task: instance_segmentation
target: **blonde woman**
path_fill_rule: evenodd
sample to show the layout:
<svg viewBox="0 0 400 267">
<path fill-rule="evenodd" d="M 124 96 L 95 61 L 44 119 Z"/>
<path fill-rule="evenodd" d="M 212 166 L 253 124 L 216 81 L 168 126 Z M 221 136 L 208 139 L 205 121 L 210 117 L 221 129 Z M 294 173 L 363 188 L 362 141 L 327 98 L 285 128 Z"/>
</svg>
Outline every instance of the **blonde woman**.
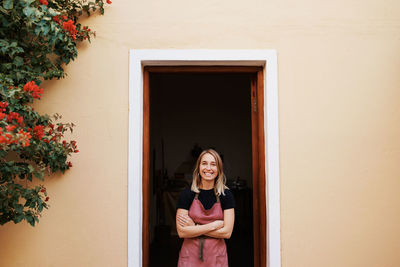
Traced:
<svg viewBox="0 0 400 267">
<path fill-rule="evenodd" d="M 178 236 L 185 239 L 184 240 L 179 256 L 178 267 L 192 266 L 197 267 L 205 266 L 209 267 L 218 266 L 228 266 L 228 261 L 225 240 L 230 238 L 234 224 L 234 210 L 235 204 L 233 195 L 229 189 L 225 186 L 226 178 L 223 171 L 222 159 L 214 149 L 207 149 L 202 152 L 197 160 L 193 174 L 193 179 L 191 187 L 182 191 L 177 206 L 176 221 Z"/>
</svg>

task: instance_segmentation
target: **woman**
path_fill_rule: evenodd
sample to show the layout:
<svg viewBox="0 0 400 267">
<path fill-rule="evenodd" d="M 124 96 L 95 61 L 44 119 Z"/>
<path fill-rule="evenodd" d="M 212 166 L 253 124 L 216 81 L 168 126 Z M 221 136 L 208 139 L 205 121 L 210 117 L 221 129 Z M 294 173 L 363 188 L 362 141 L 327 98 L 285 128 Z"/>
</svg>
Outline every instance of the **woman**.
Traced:
<svg viewBox="0 0 400 267">
<path fill-rule="evenodd" d="M 177 206 L 176 221 L 178 236 L 185 239 L 184 240 L 179 256 L 178 267 L 194 267 L 205 266 L 209 267 L 218 266 L 228 266 L 228 261 L 226 247 L 224 239 L 229 239 L 233 230 L 234 222 L 234 207 L 235 205 L 233 195 L 225 185 L 226 178 L 223 172 L 222 160 L 216 150 L 208 149 L 201 153 L 196 163 L 193 175 L 192 187 L 182 191 Z"/>
</svg>

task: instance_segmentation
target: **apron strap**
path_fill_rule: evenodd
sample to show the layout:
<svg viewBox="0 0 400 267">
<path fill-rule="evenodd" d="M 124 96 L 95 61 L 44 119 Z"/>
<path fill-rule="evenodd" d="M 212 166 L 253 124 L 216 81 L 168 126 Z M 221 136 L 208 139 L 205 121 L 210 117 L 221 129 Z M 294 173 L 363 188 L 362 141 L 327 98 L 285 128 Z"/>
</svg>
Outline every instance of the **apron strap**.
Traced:
<svg viewBox="0 0 400 267">
<path fill-rule="evenodd" d="M 203 249 L 205 241 L 205 237 L 204 236 L 200 236 L 202 237 L 199 237 L 199 256 L 201 261 L 204 261 L 203 253 Z"/>
</svg>

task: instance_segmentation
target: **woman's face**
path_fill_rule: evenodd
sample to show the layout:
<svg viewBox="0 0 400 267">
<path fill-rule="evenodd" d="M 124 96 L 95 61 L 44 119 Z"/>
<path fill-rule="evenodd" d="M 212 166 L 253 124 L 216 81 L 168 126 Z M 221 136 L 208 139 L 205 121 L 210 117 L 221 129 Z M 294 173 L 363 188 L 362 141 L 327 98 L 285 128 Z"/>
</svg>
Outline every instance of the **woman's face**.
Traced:
<svg viewBox="0 0 400 267">
<path fill-rule="evenodd" d="M 217 163 L 215 159 L 211 154 L 207 153 L 203 155 L 201 159 L 199 169 L 201 178 L 208 181 L 212 181 L 213 180 L 217 177 L 218 173 Z"/>
</svg>

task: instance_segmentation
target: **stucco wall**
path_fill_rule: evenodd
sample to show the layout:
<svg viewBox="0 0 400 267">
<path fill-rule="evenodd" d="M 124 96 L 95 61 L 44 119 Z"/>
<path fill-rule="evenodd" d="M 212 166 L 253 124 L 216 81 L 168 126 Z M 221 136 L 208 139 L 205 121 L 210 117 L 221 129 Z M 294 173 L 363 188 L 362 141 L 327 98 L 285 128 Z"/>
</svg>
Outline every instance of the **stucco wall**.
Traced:
<svg viewBox="0 0 400 267">
<path fill-rule="evenodd" d="M 72 158 L 74 166 L 66 175 L 48 178 L 45 184 L 49 191 L 51 208 L 43 214 L 39 224 L 34 228 L 24 224 L 15 225 L 10 223 L 0 227 L 0 266 L 127 266 L 127 260 L 128 68 L 128 49 L 143 49 L 276 49 L 278 53 L 281 192 L 282 267 L 297 267 L 365 267 L 400 266 L 400 207 L 400 104 L 400 2 L 392 0 L 344 1 L 278 0 L 264 1 L 138 1 L 116 0 L 106 11 L 105 17 L 91 16 L 87 21 L 97 32 L 97 38 L 90 44 L 81 45 L 78 59 L 67 67 L 68 77 L 61 81 L 55 81 L 44 84 L 45 94 L 36 109 L 49 114 L 60 112 L 65 120 L 78 124 L 74 136 L 81 152 Z"/>
</svg>

